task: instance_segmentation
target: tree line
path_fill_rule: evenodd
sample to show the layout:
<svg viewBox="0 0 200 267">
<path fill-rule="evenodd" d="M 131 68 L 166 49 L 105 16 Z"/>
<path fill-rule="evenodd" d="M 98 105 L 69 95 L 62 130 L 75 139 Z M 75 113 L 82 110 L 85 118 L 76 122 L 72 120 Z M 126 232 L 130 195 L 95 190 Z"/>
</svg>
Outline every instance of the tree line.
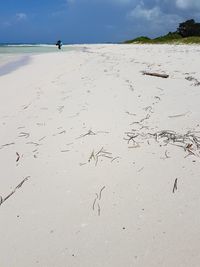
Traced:
<svg viewBox="0 0 200 267">
<path fill-rule="evenodd" d="M 196 36 L 200 36 L 200 23 L 195 22 L 195 20 L 193 19 L 189 19 L 191 20 L 188 20 L 179 24 L 179 27 L 177 29 L 177 33 L 181 35 L 184 39 L 184 37 Z"/>
</svg>

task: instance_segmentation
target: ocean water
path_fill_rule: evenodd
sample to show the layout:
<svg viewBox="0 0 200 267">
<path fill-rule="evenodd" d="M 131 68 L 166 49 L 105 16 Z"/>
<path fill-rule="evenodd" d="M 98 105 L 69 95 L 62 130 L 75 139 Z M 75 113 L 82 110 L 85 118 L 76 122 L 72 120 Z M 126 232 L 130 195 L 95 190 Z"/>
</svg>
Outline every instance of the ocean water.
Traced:
<svg viewBox="0 0 200 267">
<path fill-rule="evenodd" d="M 53 52 L 57 52 L 59 51 L 57 47 L 56 45 L 38 44 L 0 44 L 0 55 L 5 54 L 33 54 Z M 63 45 L 61 50 L 60 51 L 68 51 L 73 49 L 71 46 Z"/>
<path fill-rule="evenodd" d="M 63 45 L 61 50 L 58 49 L 56 45 L 38 44 L 0 44 L 0 76 L 7 74 L 13 71 L 19 67 L 28 63 L 31 55 L 38 54 L 59 52 L 60 53 L 65 52 L 76 49 L 71 46 L 65 45 Z"/>
</svg>

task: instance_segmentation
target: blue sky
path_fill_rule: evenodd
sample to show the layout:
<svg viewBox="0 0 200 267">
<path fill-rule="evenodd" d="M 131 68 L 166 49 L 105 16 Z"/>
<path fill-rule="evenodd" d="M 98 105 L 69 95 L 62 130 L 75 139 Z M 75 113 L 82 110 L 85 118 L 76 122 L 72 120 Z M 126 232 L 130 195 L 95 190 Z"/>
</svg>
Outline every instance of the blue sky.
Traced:
<svg viewBox="0 0 200 267">
<path fill-rule="evenodd" d="M 0 43 L 5 42 L 26 42 L 55 43 L 57 39 L 61 39 L 66 43 L 91 43 L 114 42 L 118 42 L 141 35 L 146 35 L 153 37 L 175 30 L 178 24 L 187 19 L 193 18 L 200 22 L 200 0 L 0 0 Z"/>
</svg>

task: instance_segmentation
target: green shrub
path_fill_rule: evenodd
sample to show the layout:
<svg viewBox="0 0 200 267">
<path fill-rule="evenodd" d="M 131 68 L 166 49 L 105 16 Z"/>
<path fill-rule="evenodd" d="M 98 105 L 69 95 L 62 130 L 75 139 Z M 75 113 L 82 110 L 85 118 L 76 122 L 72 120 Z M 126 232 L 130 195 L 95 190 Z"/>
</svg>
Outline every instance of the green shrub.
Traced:
<svg viewBox="0 0 200 267">
<path fill-rule="evenodd" d="M 152 40 L 148 37 L 144 36 L 141 36 L 134 39 L 123 42 L 128 44 L 131 43 L 147 43 L 151 41 Z"/>
<path fill-rule="evenodd" d="M 183 44 L 200 44 L 200 23 L 197 23 L 192 19 L 179 24 L 179 26 L 176 32 L 169 32 L 168 34 L 152 39 L 148 37 L 144 36 L 141 36 L 137 38 L 130 40 L 123 42 L 127 44 L 133 43 L 150 44 L 166 44 L 170 43 Z"/>
</svg>

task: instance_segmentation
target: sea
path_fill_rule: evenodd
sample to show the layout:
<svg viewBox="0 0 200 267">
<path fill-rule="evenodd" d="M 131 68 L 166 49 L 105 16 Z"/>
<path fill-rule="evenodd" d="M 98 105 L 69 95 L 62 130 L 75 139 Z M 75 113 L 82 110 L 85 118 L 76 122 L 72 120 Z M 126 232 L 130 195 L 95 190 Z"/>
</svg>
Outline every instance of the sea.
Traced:
<svg viewBox="0 0 200 267">
<path fill-rule="evenodd" d="M 50 44 L 0 44 L 0 76 L 7 74 L 13 71 L 21 66 L 26 64 L 30 61 L 30 57 L 31 55 L 47 53 L 65 52 L 76 49 L 69 45 L 63 45 L 61 50 L 58 49 L 56 45 Z"/>
<path fill-rule="evenodd" d="M 58 52 L 58 49 L 56 45 L 52 44 L 0 44 L 0 55 L 5 54 L 19 54 L 23 53 L 30 54 L 28 53 L 34 54 L 43 53 L 54 52 Z M 67 51 L 70 49 L 68 45 L 63 45 L 61 51 Z"/>
</svg>

